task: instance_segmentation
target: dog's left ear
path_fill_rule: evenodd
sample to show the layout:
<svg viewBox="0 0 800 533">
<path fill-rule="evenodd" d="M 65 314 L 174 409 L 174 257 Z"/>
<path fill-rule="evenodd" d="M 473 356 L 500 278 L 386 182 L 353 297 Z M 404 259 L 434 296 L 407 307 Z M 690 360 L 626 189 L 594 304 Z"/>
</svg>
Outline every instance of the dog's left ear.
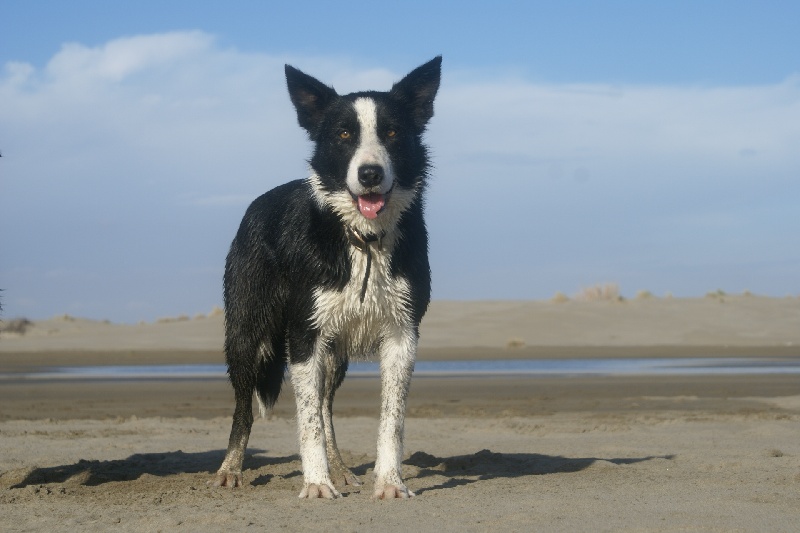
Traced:
<svg viewBox="0 0 800 533">
<path fill-rule="evenodd" d="M 296 109 L 299 125 L 308 131 L 312 138 L 315 137 L 326 109 L 338 96 L 333 88 L 327 86 L 315 78 L 287 64 L 285 70 L 288 91 L 292 102 Z"/>
<path fill-rule="evenodd" d="M 394 85 L 389 94 L 403 102 L 411 108 L 414 123 L 420 132 L 424 130 L 426 125 L 434 113 L 433 102 L 440 84 L 442 55 L 437 57 L 415 69 Z"/>
</svg>

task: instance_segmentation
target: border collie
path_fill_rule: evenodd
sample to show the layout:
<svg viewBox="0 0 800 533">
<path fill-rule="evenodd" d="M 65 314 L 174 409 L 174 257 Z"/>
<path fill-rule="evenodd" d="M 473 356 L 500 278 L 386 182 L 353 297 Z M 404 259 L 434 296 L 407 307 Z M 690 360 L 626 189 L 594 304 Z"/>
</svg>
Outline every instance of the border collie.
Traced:
<svg viewBox="0 0 800 533">
<path fill-rule="evenodd" d="M 427 149 L 421 140 L 440 84 L 441 55 L 411 72 L 387 92 L 359 92 L 341 96 L 318 80 L 286 64 L 285 71 L 288 90 L 300 124 L 313 142 L 310 178 L 281 185 L 257 198 L 248 208 L 228 253 L 224 277 L 225 349 L 228 372 L 235 394 L 235 408 L 227 454 L 211 485 L 231 487 L 242 485 L 242 464 L 253 421 L 252 402 L 254 391 L 262 414 L 277 401 L 287 367 L 296 396 L 298 430 L 304 482 L 299 498 L 335 498 L 341 495 L 334 484 L 360 485 L 360 481 L 344 464 L 336 444 L 332 416 L 334 394 L 344 379 L 350 357 L 375 355 L 379 358 L 382 389 L 373 497 L 379 499 L 412 497 L 401 476 L 406 400 L 415 360 L 419 326 L 430 300 L 430 280 L 427 232 L 423 217 L 423 195 L 428 169 Z"/>
</svg>

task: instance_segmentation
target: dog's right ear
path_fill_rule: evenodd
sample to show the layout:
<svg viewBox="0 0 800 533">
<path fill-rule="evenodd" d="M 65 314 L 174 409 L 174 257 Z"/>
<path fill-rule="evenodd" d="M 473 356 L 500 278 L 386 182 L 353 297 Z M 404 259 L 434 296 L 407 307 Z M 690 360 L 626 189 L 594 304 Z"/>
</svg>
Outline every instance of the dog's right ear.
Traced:
<svg viewBox="0 0 800 533">
<path fill-rule="evenodd" d="M 390 94 L 409 106 L 416 126 L 421 133 L 424 129 L 427 123 L 432 117 L 434 112 L 433 102 L 440 85 L 442 56 L 440 55 L 414 70 L 392 87 Z"/>
<path fill-rule="evenodd" d="M 333 88 L 325 85 L 316 79 L 287 64 L 285 68 L 285 72 L 288 90 L 291 100 L 296 109 L 299 125 L 308 131 L 311 136 L 315 137 L 325 111 L 330 104 L 338 96 Z"/>
</svg>

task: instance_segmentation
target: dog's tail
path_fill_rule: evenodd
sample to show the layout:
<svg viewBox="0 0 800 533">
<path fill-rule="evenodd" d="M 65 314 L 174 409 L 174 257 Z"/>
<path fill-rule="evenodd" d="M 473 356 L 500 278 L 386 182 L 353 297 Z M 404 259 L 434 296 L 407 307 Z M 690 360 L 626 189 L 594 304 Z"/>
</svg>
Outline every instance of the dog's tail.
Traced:
<svg viewBox="0 0 800 533">
<path fill-rule="evenodd" d="M 264 418 L 276 402 L 280 394 L 287 366 L 285 358 L 278 356 L 269 356 L 259 357 L 256 380 L 256 397 L 261 417 Z"/>
</svg>

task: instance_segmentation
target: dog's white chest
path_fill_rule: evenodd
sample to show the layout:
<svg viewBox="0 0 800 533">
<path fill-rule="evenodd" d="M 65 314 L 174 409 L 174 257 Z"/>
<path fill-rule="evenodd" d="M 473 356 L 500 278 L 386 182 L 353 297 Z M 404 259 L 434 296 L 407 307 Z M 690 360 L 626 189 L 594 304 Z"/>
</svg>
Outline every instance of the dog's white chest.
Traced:
<svg viewBox="0 0 800 533">
<path fill-rule="evenodd" d="M 314 324 L 318 327 L 322 338 L 334 340 L 354 356 L 367 355 L 375 349 L 381 338 L 394 333 L 399 329 L 406 329 L 411 324 L 408 309 L 409 295 L 409 283 L 403 278 L 393 277 L 390 272 L 390 253 L 370 244 L 371 262 L 362 301 L 362 292 L 367 271 L 368 253 L 354 247 L 350 247 L 351 271 L 350 280 L 343 290 L 316 290 L 315 297 Z"/>
</svg>

